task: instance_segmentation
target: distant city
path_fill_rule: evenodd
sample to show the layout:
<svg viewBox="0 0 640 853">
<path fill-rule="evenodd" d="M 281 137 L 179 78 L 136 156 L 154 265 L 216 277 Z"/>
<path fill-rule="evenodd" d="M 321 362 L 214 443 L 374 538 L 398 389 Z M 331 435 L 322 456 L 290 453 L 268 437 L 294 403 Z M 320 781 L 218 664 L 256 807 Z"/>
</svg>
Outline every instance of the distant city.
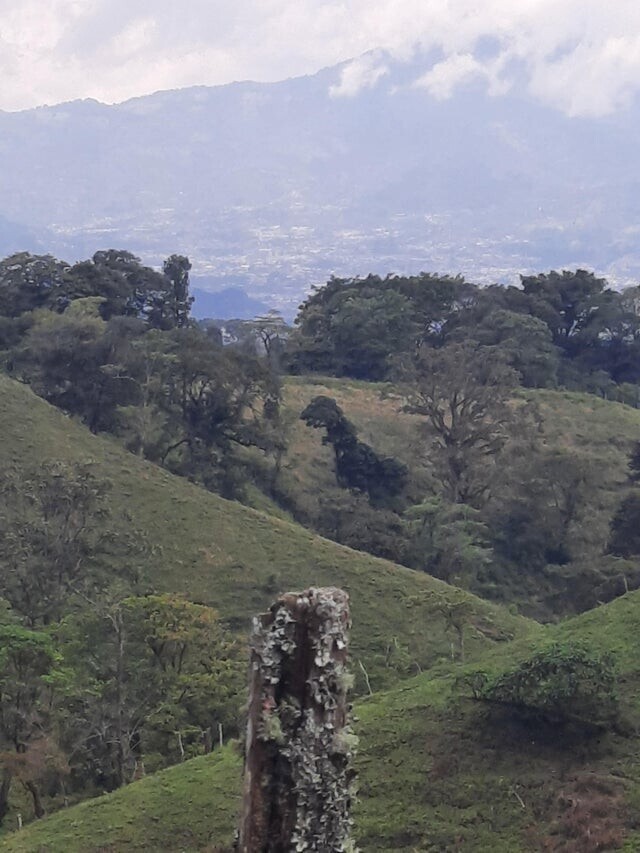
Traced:
<svg viewBox="0 0 640 853">
<path fill-rule="evenodd" d="M 476 283 L 517 282 L 519 275 L 559 268 L 587 267 L 619 287 L 640 281 L 640 164 L 633 142 L 640 127 L 640 112 L 636 106 L 604 119 L 570 119 L 516 91 L 496 98 L 476 84 L 440 101 L 405 82 L 422 71 L 390 62 L 386 76 L 354 97 L 335 97 L 340 65 L 312 76 L 270 84 L 245 83 L 162 92 L 113 106 L 84 101 L 0 115 L 3 167 L 0 177 L 0 251 L 48 252 L 72 262 L 103 248 L 126 248 L 154 266 L 175 251 L 191 257 L 193 286 L 203 291 L 240 291 L 261 306 L 277 309 L 290 320 L 307 292 L 333 275 L 341 277 L 429 272 L 461 274 Z"/>
</svg>

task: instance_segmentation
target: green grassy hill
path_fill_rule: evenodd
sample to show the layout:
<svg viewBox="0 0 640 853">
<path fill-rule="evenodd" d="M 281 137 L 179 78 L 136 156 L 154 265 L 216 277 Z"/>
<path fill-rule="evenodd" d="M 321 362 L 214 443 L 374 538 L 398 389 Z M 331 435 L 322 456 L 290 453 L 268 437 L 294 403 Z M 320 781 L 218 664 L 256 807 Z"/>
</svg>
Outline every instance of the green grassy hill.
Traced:
<svg viewBox="0 0 640 853">
<path fill-rule="evenodd" d="M 39 821 L 0 839 L 0 850 L 39 853 L 123 853 L 127 851 L 174 851 L 178 853 L 213 852 L 231 843 L 237 822 L 241 779 L 241 761 L 238 751 L 231 745 L 208 756 L 195 759 L 147 777 L 114 793 L 84 802 Z"/>
<path fill-rule="evenodd" d="M 618 571 L 612 563 L 603 563 L 601 556 L 607 545 L 611 517 L 628 488 L 628 456 L 634 444 L 640 440 L 640 410 L 584 393 L 521 389 L 515 401 L 533 403 L 542 419 L 535 433 L 538 462 L 564 455 L 565 467 L 551 462 L 546 472 L 558 470 L 558 479 L 539 508 L 553 513 L 556 500 L 559 514 L 570 504 L 571 519 L 562 530 L 569 562 L 546 570 L 524 571 L 524 586 L 516 562 L 505 569 L 497 558 L 497 576 L 472 588 L 484 596 L 516 604 L 519 609 L 543 621 L 575 613 L 620 593 L 618 581 L 613 592 L 590 593 L 600 572 L 603 579 Z M 281 486 L 306 524 L 322 526 L 324 502 L 345 500 L 346 491 L 336 485 L 332 448 L 322 444 L 323 430 L 310 428 L 299 420 L 299 414 L 316 394 L 333 397 L 358 430 L 359 437 L 381 453 L 394 456 L 406 464 L 411 472 L 413 499 L 417 502 L 431 492 L 429 460 L 430 437 L 422 418 L 402 412 L 403 399 L 392 385 L 331 379 L 297 377 L 286 380 L 285 401 L 291 424 L 289 449 L 283 464 Z M 506 483 L 499 483 L 487 511 L 497 522 L 510 507 L 509 477 L 506 473 Z M 503 464 L 507 473 L 513 464 L 532 458 L 530 440 L 516 438 Z M 525 484 L 539 471 L 536 465 L 517 474 L 513 483 Z M 582 595 L 572 593 L 571 580 L 581 576 Z"/>
<path fill-rule="evenodd" d="M 316 394 L 333 397 L 358 429 L 358 436 L 382 454 L 395 456 L 407 464 L 418 484 L 427 482 L 429 477 L 428 446 L 421 417 L 402 412 L 403 399 L 391 385 L 340 379 L 289 377 L 285 385 L 285 405 L 291 419 L 290 445 L 284 464 L 284 479 L 302 509 L 316 510 L 319 495 L 338 495 L 342 490 L 336 487 L 332 448 L 322 444 L 323 431 L 311 429 L 299 420 L 299 414 Z M 588 500 L 589 523 L 582 551 L 603 547 L 607 538 L 609 520 L 627 476 L 627 459 L 633 443 L 640 440 L 640 410 L 620 403 L 606 401 L 591 394 L 576 392 L 520 389 L 519 399 L 536 403 L 542 418 L 540 440 L 543 447 L 568 450 L 577 454 L 590 465 L 594 486 Z"/>
<path fill-rule="evenodd" d="M 558 851 L 588 853 L 585 838 L 618 839 L 628 851 L 640 849 L 640 742 L 634 733 L 640 725 L 640 667 L 634 641 L 640 630 L 640 592 L 556 626 L 544 628 L 423 575 L 332 543 L 290 522 L 224 500 L 125 452 L 114 440 L 94 436 L 18 384 L 0 376 L 2 398 L 0 465 L 27 472 L 38 468 L 44 460 L 94 461 L 97 474 L 111 480 L 113 513 L 154 545 L 143 566 L 150 587 L 184 593 L 191 599 L 212 604 L 232 627 L 246 631 L 250 615 L 264 608 L 283 589 L 330 584 L 344 586 L 352 595 L 354 625 L 352 656 L 359 694 L 367 692 L 359 662 L 369 674 L 376 695 L 358 700 L 360 800 L 356 813 L 357 833 L 362 851 Z M 211 851 L 228 844 L 236 822 L 241 761 L 232 746 L 148 777 L 117 792 L 67 809 L 3 838 L 0 850 L 21 851 Z M 586 739 L 549 730 L 535 736 L 512 721 L 491 722 L 484 706 L 460 695 L 453 684 L 461 666 L 499 667 L 520 659 L 546 637 L 587 638 L 616 654 L 626 733 Z M 640 433 L 640 412 L 586 396 L 536 392 L 545 416 L 546 441 L 564 442 L 598 461 L 606 473 L 594 499 L 594 529 L 599 530 L 624 481 L 625 453 Z M 397 415 L 398 400 L 379 400 L 377 389 L 354 382 L 344 386 L 296 381 L 287 386 L 292 411 L 318 392 L 334 395 L 360 428 L 363 439 L 391 454 L 399 443 L 413 454 L 415 422 Z M 295 422 L 288 472 L 308 495 L 330 485 L 331 469 L 318 433 Z M 462 612 L 465 663 L 461 663 L 461 638 L 451 617 Z"/>
<path fill-rule="evenodd" d="M 383 851 L 464 851 L 471 853 L 522 853 L 546 850 L 582 853 L 599 850 L 640 850 L 640 666 L 635 639 L 640 632 L 640 592 L 632 594 L 557 626 L 547 627 L 541 635 L 494 647 L 483 656 L 482 667 L 501 668 L 513 664 L 550 638 L 591 640 L 617 657 L 618 685 L 626 732 L 588 737 L 550 726 L 533 730 L 511 718 L 490 716 L 485 706 L 461 695 L 454 683 L 460 667 L 444 666 L 405 682 L 386 693 L 360 700 L 355 707 L 361 741 L 358 760 L 360 800 L 355 812 L 357 840 L 364 853 Z M 213 851 L 228 844 L 237 819 L 241 766 L 237 751 L 229 747 L 211 756 L 191 761 L 135 783 L 125 789 L 59 813 L 6 838 L 0 848 L 8 853 L 96 853 L 100 851 Z"/>
<path fill-rule="evenodd" d="M 490 712 L 485 704 L 469 699 L 456 685 L 456 671 L 419 677 L 358 706 L 359 725 L 365 749 L 361 757 L 361 801 L 357 811 L 358 835 L 362 848 L 368 851 L 417 850 L 452 850 L 505 853 L 548 850 L 572 853 L 617 849 L 640 850 L 640 667 L 635 639 L 640 629 L 640 592 L 635 592 L 560 624 L 547 627 L 540 637 L 517 641 L 487 654 L 481 663 L 484 670 L 509 668 L 549 640 L 587 640 L 600 650 L 611 653 L 617 663 L 617 685 L 624 731 L 588 735 L 569 728 L 548 724 L 537 727 L 519 721 L 507 712 Z"/>
<path fill-rule="evenodd" d="M 110 480 L 113 516 L 143 534 L 153 549 L 144 560 L 143 571 L 153 590 L 181 592 L 192 600 L 214 606 L 232 628 L 247 632 L 251 615 L 267 607 L 278 592 L 315 585 L 338 585 L 351 592 L 354 622 L 353 653 L 369 673 L 373 690 L 451 655 L 453 635 L 441 613 L 443 599 L 470 601 L 476 617 L 466 639 L 467 653 L 472 657 L 489 644 L 528 632 L 534 625 L 502 609 L 466 595 L 433 579 L 325 540 L 295 524 L 222 499 L 126 452 L 115 440 L 97 437 L 36 397 L 28 388 L 0 376 L 3 405 L 0 414 L 0 464 L 22 471 L 37 470 L 44 460 L 93 461 L 97 475 Z"/>
</svg>

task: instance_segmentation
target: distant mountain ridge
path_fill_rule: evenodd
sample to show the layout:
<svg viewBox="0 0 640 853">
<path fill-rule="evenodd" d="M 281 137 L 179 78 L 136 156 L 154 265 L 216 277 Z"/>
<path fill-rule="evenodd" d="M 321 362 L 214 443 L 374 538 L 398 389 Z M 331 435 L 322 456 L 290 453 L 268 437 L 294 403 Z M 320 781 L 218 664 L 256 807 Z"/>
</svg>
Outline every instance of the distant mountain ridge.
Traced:
<svg viewBox="0 0 640 853">
<path fill-rule="evenodd" d="M 216 292 L 212 292 L 202 287 L 202 279 L 195 278 L 193 283 L 200 284 L 200 287 L 192 287 L 191 291 L 194 297 L 194 301 L 191 312 L 192 316 L 197 319 L 234 319 L 249 320 L 269 310 L 269 305 L 249 297 L 241 288 L 230 287 Z"/>
<path fill-rule="evenodd" d="M 640 120 L 638 106 L 605 119 L 572 119 L 539 104 L 517 89 L 500 97 L 487 94 L 485 84 L 471 83 L 446 100 L 438 100 L 413 83 L 434 59 L 424 57 L 410 66 L 384 58 L 386 73 L 350 97 L 337 95 L 345 64 L 312 75 L 272 84 L 244 83 L 162 92 L 110 106 L 87 100 L 0 115 L 0 217 L 15 224 L 12 231 L 2 228 L 0 250 L 48 250 L 69 260 L 88 256 L 100 247 L 126 247 L 154 264 L 173 251 L 189 254 L 197 274 L 215 277 L 217 290 L 232 285 L 269 304 L 290 310 L 309 287 L 335 275 L 420 271 L 461 272 L 476 281 L 514 280 L 516 273 L 579 265 L 590 266 L 620 284 L 640 276 L 637 234 L 640 227 L 640 165 L 635 150 Z"/>
</svg>

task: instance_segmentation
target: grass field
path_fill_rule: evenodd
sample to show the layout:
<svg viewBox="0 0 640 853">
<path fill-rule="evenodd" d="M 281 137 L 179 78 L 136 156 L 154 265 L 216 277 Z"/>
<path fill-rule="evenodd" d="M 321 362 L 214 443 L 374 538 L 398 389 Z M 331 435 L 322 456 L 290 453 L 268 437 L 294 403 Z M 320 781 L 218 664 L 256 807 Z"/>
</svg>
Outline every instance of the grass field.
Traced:
<svg viewBox="0 0 640 853">
<path fill-rule="evenodd" d="M 550 639 L 588 639 L 615 655 L 625 732 L 589 737 L 551 726 L 532 729 L 507 716 L 495 717 L 482 705 L 460 694 L 455 679 L 465 666 L 447 664 L 402 683 L 391 690 L 358 701 L 355 709 L 360 745 L 358 758 L 359 802 L 355 810 L 356 838 L 363 853 L 386 851 L 453 851 L 519 853 L 547 850 L 580 853 L 615 849 L 640 850 L 640 694 L 640 665 L 635 638 L 640 631 L 640 593 L 632 593 L 614 602 L 537 634 L 489 649 L 479 662 L 484 668 L 505 669 Z M 130 785 L 125 789 L 54 815 L 2 840 L 0 849 L 8 853 L 97 853 L 101 851 L 213 851 L 228 844 L 238 815 L 241 768 L 239 753 L 232 745 L 206 758 L 196 759 Z"/>
<path fill-rule="evenodd" d="M 38 469 L 44 460 L 93 461 L 96 474 L 112 482 L 110 497 L 114 519 L 140 532 L 153 548 L 143 559 L 143 573 L 152 589 L 182 593 L 192 600 L 214 606 L 232 628 L 247 632 L 251 616 L 267 607 L 280 591 L 324 585 L 339 585 L 351 593 L 353 617 L 353 652 L 369 673 L 374 690 L 404 675 L 430 666 L 451 654 L 452 634 L 441 614 L 442 598 L 463 596 L 476 613 L 476 627 L 468 632 L 467 651 L 471 658 L 496 639 L 505 639 L 530 631 L 533 624 L 426 576 L 330 542 L 293 523 L 223 499 L 126 452 L 115 440 L 93 435 L 35 396 L 28 388 L 0 376 L 3 405 L 0 415 L 0 464 L 25 472 Z"/>
<path fill-rule="evenodd" d="M 284 464 L 283 478 L 285 485 L 303 511 L 317 513 L 319 496 L 338 496 L 341 492 L 335 482 L 332 448 L 322 445 L 323 430 L 309 428 L 299 420 L 299 414 L 314 396 L 322 394 L 333 397 L 358 429 L 360 439 L 370 444 L 381 454 L 395 456 L 409 467 L 418 495 L 429 483 L 429 445 L 421 417 L 402 412 L 403 399 L 392 385 L 342 380 L 291 376 L 285 383 L 285 404 L 291 422 L 290 445 Z M 536 403 L 542 418 L 542 430 L 538 437 L 542 447 L 571 451 L 584 460 L 592 483 L 584 513 L 590 520 L 573 546 L 580 556 L 602 550 L 607 540 L 609 520 L 626 485 L 628 455 L 634 442 L 640 441 L 640 410 L 620 403 L 606 401 L 590 394 L 574 392 L 523 389 L 518 396 L 519 400 Z"/>
<path fill-rule="evenodd" d="M 583 853 L 599 849 L 640 850 L 640 657 L 635 639 L 640 632 L 640 593 L 633 593 L 579 617 L 546 628 L 420 574 L 332 543 L 289 521 L 281 511 L 277 517 L 224 500 L 126 453 L 114 440 L 97 437 L 38 399 L 24 386 L 0 377 L 2 395 L 0 465 L 24 472 L 38 469 L 44 460 L 93 461 L 98 475 L 110 480 L 112 512 L 122 523 L 140 531 L 153 547 L 142 566 L 150 588 L 182 592 L 193 600 L 212 604 L 231 627 L 246 632 L 250 615 L 266 607 L 277 593 L 285 589 L 334 584 L 350 590 L 353 607 L 352 665 L 357 678 L 360 800 L 355 812 L 357 837 L 362 851 L 457 851 L 509 853 L 544 850 Z M 138 781 L 117 792 L 69 808 L 2 838 L 0 850 L 29 853 L 112 853 L 139 850 L 210 853 L 229 844 L 237 818 L 241 763 L 238 750 L 231 746 Z M 499 670 L 521 659 L 549 637 L 586 639 L 616 655 L 624 730 L 589 739 L 548 727 L 534 734 L 512 720 L 491 718 L 484 706 L 458 693 L 455 676 L 473 666 Z M 594 541 L 601 537 L 607 515 L 624 485 L 626 452 L 640 434 L 640 412 L 585 395 L 534 392 L 544 415 L 544 439 L 552 446 L 559 442 L 589 456 L 602 470 L 601 484 L 592 500 Z M 295 415 L 317 392 L 333 395 L 360 429 L 361 438 L 411 464 L 418 449 L 415 421 L 398 413 L 398 400 L 367 384 L 294 380 L 287 384 L 288 407 Z M 331 457 L 319 434 L 293 418 L 291 449 L 286 464 L 286 477 L 307 497 L 332 488 Z M 375 695 L 366 697 L 365 669 Z"/>
</svg>

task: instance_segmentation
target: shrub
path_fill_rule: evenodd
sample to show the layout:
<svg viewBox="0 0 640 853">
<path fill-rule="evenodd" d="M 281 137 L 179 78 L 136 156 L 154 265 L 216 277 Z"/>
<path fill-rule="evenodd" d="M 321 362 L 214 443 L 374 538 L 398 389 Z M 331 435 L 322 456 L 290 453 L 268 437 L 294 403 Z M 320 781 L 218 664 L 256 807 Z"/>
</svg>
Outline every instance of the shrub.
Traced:
<svg viewBox="0 0 640 853">
<path fill-rule="evenodd" d="M 468 680 L 476 699 L 509 707 L 524 716 L 540 717 L 550 722 L 577 723 L 586 727 L 606 728 L 617 720 L 618 704 L 615 688 L 615 669 L 612 657 L 589 648 L 584 644 L 576 642 L 556 642 L 536 652 L 513 668 L 495 676 L 490 676 L 485 673 L 474 673 Z"/>
</svg>

